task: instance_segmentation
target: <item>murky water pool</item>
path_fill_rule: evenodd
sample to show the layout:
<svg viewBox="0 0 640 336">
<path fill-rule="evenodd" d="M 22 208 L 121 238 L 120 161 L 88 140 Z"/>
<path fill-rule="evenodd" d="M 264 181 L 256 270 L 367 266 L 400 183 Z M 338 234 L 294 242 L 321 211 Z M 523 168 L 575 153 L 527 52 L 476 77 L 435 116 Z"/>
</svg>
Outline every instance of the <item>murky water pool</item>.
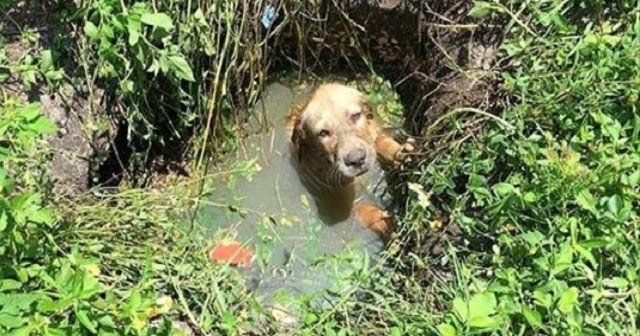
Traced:
<svg viewBox="0 0 640 336">
<path fill-rule="evenodd" d="M 295 296 L 299 294 L 310 294 L 326 289 L 336 292 L 347 290 L 339 278 L 352 271 L 361 270 L 382 247 L 383 243 L 376 235 L 362 227 L 348 212 L 349 208 L 334 207 L 324 216 L 318 216 L 318 208 L 313 199 L 302 184 L 290 160 L 287 135 L 284 126 L 284 118 L 295 98 L 305 92 L 277 82 L 267 87 L 262 103 L 258 104 L 260 121 L 254 120 L 250 126 L 258 130 L 265 120 L 269 131 L 250 136 L 244 140 L 236 158 L 228 158 L 226 164 L 218 169 L 222 173 L 216 182 L 209 201 L 217 206 L 203 207 L 199 221 L 210 225 L 212 230 L 225 230 L 228 235 L 255 251 L 257 257 L 249 274 L 250 286 L 258 296 L 269 302 L 278 295 L 284 293 Z M 368 193 L 368 198 L 383 201 L 384 186 L 381 171 L 378 167 L 359 188 L 359 193 Z"/>
</svg>

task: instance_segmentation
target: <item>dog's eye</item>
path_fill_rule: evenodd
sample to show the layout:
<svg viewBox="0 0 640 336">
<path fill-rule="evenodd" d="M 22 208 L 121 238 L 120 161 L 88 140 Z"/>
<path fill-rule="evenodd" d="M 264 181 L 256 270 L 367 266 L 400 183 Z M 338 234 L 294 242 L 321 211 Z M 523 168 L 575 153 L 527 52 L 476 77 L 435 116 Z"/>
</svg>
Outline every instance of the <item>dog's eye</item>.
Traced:
<svg viewBox="0 0 640 336">
<path fill-rule="evenodd" d="M 330 134 L 329 130 L 324 129 L 319 132 L 318 131 L 318 136 L 321 137 L 328 137 Z"/>
<path fill-rule="evenodd" d="M 358 112 L 351 114 L 350 118 L 351 120 L 351 121 L 355 122 L 362 116 L 362 112 Z"/>
</svg>

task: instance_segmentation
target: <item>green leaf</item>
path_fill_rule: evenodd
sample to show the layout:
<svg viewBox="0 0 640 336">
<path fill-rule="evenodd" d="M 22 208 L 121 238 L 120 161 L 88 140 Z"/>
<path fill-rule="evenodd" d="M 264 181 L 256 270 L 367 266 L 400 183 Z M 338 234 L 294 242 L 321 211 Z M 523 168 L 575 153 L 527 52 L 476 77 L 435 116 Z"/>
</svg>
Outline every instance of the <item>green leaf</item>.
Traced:
<svg viewBox="0 0 640 336">
<path fill-rule="evenodd" d="M 521 238 L 527 242 L 530 246 L 535 247 L 539 246 L 544 239 L 544 235 L 540 232 L 536 230 L 535 231 L 531 231 L 521 234 Z"/>
<path fill-rule="evenodd" d="M 499 324 L 498 320 L 492 317 L 486 316 L 476 316 L 471 318 L 470 317 L 469 323 L 471 327 L 482 329 L 496 329 L 499 325 Z"/>
<path fill-rule="evenodd" d="M 631 187 L 635 187 L 637 186 L 639 181 L 640 181 L 640 170 L 637 170 L 631 174 L 628 179 L 629 184 Z"/>
<path fill-rule="evenodd" d="M 3 211 L 4 212 L 0 213 L 0 232 L 4 231 L 6 228 L 8 224 L 8 217 L 7 212 Z M 1 206 L 4 204 L 0 203 L 0 207 Z"/>
<path fill-rule="evenodd" d="M 170 68 L 172 64 L 168 58 L 164 55 L 158 59 L 158 61 L 160 70 L 164 73 L 167 73 Z"/>
<path fill-rule="evenodd" d="M 542 320 L 541 316 L 539 312 L 530 308 L 526 306 L 523 306 L 523 310 L 522 313 L 525 318 L 529 324 L 531 326 L 535 328 L 536 329 L 538 329 L 542 327 Z"/>
<path fill-rule="evenodd" d="M 2 326 L 13 329 L 13 328 L 17 328 L 22 326 L 26 323 L 25 319 L 20 316 L 17 316 L 9 314 L 4 312 L 0 312 L 0 326 Z"/>
<path fill-rule="evenodd" d="M 566 241 L 562 246 L 559 253 L 555 255 L 554 265 L 552 271 L 553 274 L 558 274 L 569 268 L 572 264 L 573 260 L 573 249 L 570 243 Z"/>
<path fill-rule="evenodd" d="M 465 301 L 459 298 L 455 298 L 453 301 L 453 309 L 454 311 L 458 316 L 462 322 L 466 322 L 468 319 L 468 306 Z"/>
<path fill-rule="evenodd" d="M 99 31 L 97 27 L 91 22 L 86 20 L 84 28 L 84 33 L 90 38 L 94 39 L 98 39 L 99 37 Z"/>
<path fill-rule="evenodd" d="M 14 330 L 6 336 L 29 336 L 31 332 L 31 327 L 27 326 Z"/>
<path fill-rule="evenodd" d="M 497 195 L 504 196 L 511 194 L 516 192 L 516 188 L 511 184 L 507 183 L 499 183 L 492 186 L 492 188 Z"/>
<path fill-rule="evenodd" d="M 535 193 L 531 192 L 526 192 L 523 197 L 523 200 L 527 203 L 533 203 L 537 201 L 538 197 Z"/>
<path fill-rule="evenodd" d="M 40 70 L 44 72 L 53 68 L 53 58 L 51 50 L 43 50 L 40 54 L 40 60 L 39 64 L 40 66 Z"/>
<path fill-rule="evenodd" d="M 22 287 L 22 283 L 18 281 L 11 279 L 6 279 L 1 281 L 0 282 L 0 292 L 3 292 L 18 289 Z"/>
<path fill-rule="evenodd" d="M 580 256 L 590 262 L 590 263 L 593 267 L 597 267 L 598 265 L 597 261 L 593 255 L 590 251 L 579 244 L 575 244 L 574 247 L 575 251 L 577 251 Z"/>
<path fill-rule="evenodd" d="M 207 21 L 201 8 L 198 8 L 194 14 L 193 17 L 198 24 L 198 25 L 203 27 L 207 27 L 209 26 Z"/>
<path fill-rule="evenodd" d="M 587 249 L 599 248 L 604 247 L 608 244 L 608 240 L 605 238 L 593 238 L 595 239 L 591 239 L 580 242 L 579 244 L 583 247 Z"/>
<path fill-rule="evenodd" d="M 607 203 L 608 209 L 611 213 L 612 215 L 617 216 L 623 206 L 623 202 L 622 198 L 618 195 L 613 195 L 615 196 L 610 197 Z"/>
<path fill-rule="evenodd" d="M 101 317 L 97 319 L 97 320 L 100 325 L 112 328 L 117 328 L 117 325 L 113 319 L 110 315 L 105 315 Z"/>
<path fill-rule="evenodd" d="M 388 335 L 391 336 L 402 336 L 403 334 L 402 330 L 398 327 L 392 327 L 389 331 Z M 325 326 L 324 334 L 327 336 L 337 336 L 338 334 L 328 325 Z"/>
<path fill-rule="evenodd" d="M 30 310 L 32 303 L 39 298 L 37 294 L 24 293 L 16 292 L 18 293 L 5 294 L 1 296 L 0 295 L 2 303 L 0 303 L 3 307 L 2 310 L 4 313 L 8 313 L 16 315 L 21 311 L 26 311 Z"/>
<path fill-rule="evenodd" d="M 80 293 L 78 291 L 79 298 L 83 299 L 87 299 L 100 292 L 102 289 L 100 282 L 92 276 L 88 274 L 83 274 L 83 280 Z"/>
<path fill-rule="evenodd" d="M 29 220 L 36 223 L 50 226 L 54 221 L 54 217 L 51 211 L 47 209 L 39 209 L 39 210 L 31 212 L 28 216 Z"/>
<path fill-rule="evenodd" d="M 612 278 L 604 279 L 603 281 L 603 285 L 610 288 L 623 289 L 627 289 L 629 285 L 629 281 L 623 278 L 619 277 L 614 277 Z"/>
<path fill-rule="evenodd" d="M 54 123 L 49 119 L 44 117 L 40 117 L 35 121 L 29 124 L 28 124 L 27 128 L 41 135 L 44 135 L 54 133 L 57 129 L 57 127 L 55 123 Z"/>
<path fill-rule="evenodd" d="M 557 305 L 559 310 L 564 313 L 568 313 L 572 311 L 578 300 L 579 296 L 579 290 L 575 287 L 571 287 L 563 293 Z"/>
<path fill-rule="evenodd" d="M 37 103 L 32 103 L 22 108 L 19 113 L 20 117 L 24 118 L 26 121 L 30 122 L 34 120 L 39 117 L 40 113 L 40 105 Z"/>
<path fill-rule="evenodd" d="M 60 329 L 48 327 L 46 327 L 44 332 L 44 336 L 64 336 L 69 335 L 69 331 L 67 330 Z"/>
<path fill-rule="evenodd" d="M 109 40 L 114 39 L 115 36 L 114 31 L 114 27 L 108 24 L 106 25 L 102 25 L 101 28 L 101 32 L 104 38 L 105 37 L 109 39 Z M 113 24 L 113 21 L 110 23 Z"/>
<path fill-rule="evenodd" d="M 497 303 L 494 293 L 486 292 L 485 293 L 475 294 L 471 299 L 469 303 L 469 312 L 470 320 L 476 317 L 483 317 L 488 316 L 494 313 Z"/>
<path fill-rule="evenodd" d="M 595 213 L 597 212 L 595 207 L 596 205 L 596 200 L 591 193 L 586 189 L 582 189 L 576 196 L 576 201 L 578 205 L 586 210 L 593 212 L 591 213 Z"/>
<path fill-rule="evenodd" d="M 193 73 L 191 68 L 185 58 L 181 56 L 169 56 L 169 59 L 172 64 L 176 74 L 180 78 L 191 82 L 195 81 Z"/>
<path fill-rule="evenodd" d="M 473 6 L 469 12 L 469 16 L 476 18 L 481 18 L 486 16 L 497 9 L 494 5 L 488 2 L 484 1 L 475 1 Z"/>
<path fill-rule="evenodd" d="M 134 45 L 138 44 L 139 39 L 142 28 L 141 22 L 139 21 L 139 17 L 129 16 L 126 28 L 128 32 L 128 42 L 130 46 L 134 46 Z"/>
<path fill-rule="evenodd" d="M 437 329 L 441 336 L 456 336 L 457 334 L 456 329 L 452 326 L 448 324 L 441 324 L 437 326 Z"/>
<path fill-rule="evenodd" d="M 48 79 L 53 81 L 60 80 L 64 77 L 64 72 L 61 68 L 60 70 L 52 70 L 45 72 L 44 76 Z"/>
<path fill-rule="evenodd" d="M 52 312 L 56 312 L 63 311 L 69 308 L 73 303 L 73 298 L 66 298 L 54 301 L 50 299 L 46 299 L 39 302 L 37 306 L 38 311 L 45 313 Z"/>
<path fill-rule="evenodd" d="M 88 315 L 86 310 L 85 310 L 81 308 L 79 309 L 75 309 L 75 313 L 78 319 L 81 323 L 84 326 L 90 331 L 93 333 L 97 332 L 95 323 L 90 319 Z"/>
<path fill-rule="evenodd" d="M 141 22 L 151 26 L 158 27 L 162 28 L 166 30 L 172 30 L 174 26 L 171 18 L 167 14 L 161 13 L 145 13 L 140 18 Z"/>
<path fill-rule="evenodd" d="M 129 33 L 128 42 L 130 46 L 132 46 L 136 45 L 139 41 L 140 34 L 136 31 L 131 29 L 129 29 Z"/>
<path fill-rule="evenodd" d="M 309 325 L 315 323 L 317 320 L 318 322 L 318 316 L 314 314 L 310 313 L 307 313 L 304 318 L 305 324 Z"/>
<path fill-rule="evenodd" d="M 535 303 L 545 308 L 550 308 L 552 304 L 552 296 L 549 294 L 541 291 L 535 290 L 537 291 L 534 291 L 533 295 L 535 299 Z"/>
</svg>

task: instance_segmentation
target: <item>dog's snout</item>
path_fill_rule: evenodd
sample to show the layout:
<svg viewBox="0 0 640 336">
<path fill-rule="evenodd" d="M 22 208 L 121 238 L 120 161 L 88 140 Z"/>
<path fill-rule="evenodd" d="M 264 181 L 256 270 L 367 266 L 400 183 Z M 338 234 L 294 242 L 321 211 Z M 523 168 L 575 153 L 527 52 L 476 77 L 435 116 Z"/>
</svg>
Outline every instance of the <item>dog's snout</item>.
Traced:
<svg viewBox="0 0 640 336">
<path fill-rule="evenodd" d="M 346 166 L 358 168 L 364 165 L 364 164 L 366 160 L 366 156 L 367 154 L 365 150 L 361 148 L 360 148 L 350 151 L 343 159 L 343 160 Z"/>
</svg>

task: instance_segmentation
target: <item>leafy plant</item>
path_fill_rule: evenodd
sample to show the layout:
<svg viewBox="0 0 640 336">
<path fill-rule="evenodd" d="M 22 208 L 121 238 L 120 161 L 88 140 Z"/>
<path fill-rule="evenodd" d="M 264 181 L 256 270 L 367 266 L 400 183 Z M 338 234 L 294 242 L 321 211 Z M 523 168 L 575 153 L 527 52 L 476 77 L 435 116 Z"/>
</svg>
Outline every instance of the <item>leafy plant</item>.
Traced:
<svg viewBox="0 0 640 336">
<path fill-rule="evenodd" d="M 150 152 L 170 146 L 180 145 L 198 152 L 194 165 L 202 168 L 205 156 L 212 154 L 212 149 L 221 149 L 232 141 L 222 141 L 234 137 L 234 130 L 239 121 L 231 111 L 231 105 L 250 106 L 257 98 L 257 93 L 263 82 L 265 70 L 261 48 L 270 35 L 255 34 L 255 25 L 265 6 L 264 1 L 208 1 L 188 4 L 180 1 L 167 1 L 162 3 L 100 0 L 84 1 L 79 11 L 71 13 L 69 20 L 82 26 L 79 44 L 83 72 L 93 92 L 100 87 L 111 87 L 119 113 L 109 116 L 115 120 L 124 119 L 131 135 L 129 141 L 140 153 L 141 162 L 132 162 L 133 166 L 148 163 Z M 221 141 L 211 141 L 218 136 Z"/>
<path fill-rule="evenodd" d="M 510 102 L 498 117 L 479 110 L 474 123 L 483 122 L 483 129 L 430 156 L 406 174 L 409 193 L 400 238 L 390 246 L 389 263 L 393 271 L 371 277 L 359 297 L 333 308 L 329 320 L 349 334 L 445 335 L 632 335 L 637 334 L 638 271 L 640 222 L 636 208 L 640 200 L 637 148 L 640 144 L 638 108 L 640 25 L 637 1 L 478 1 L 470 14 L 475 17 L 498 16 L 510 21 L 507 40 L 500 49 L 515 65 L 502 73 L 504 89 Z M 463 237 L 452 241 L 436 259 L 428 248 L 432 241 L 446 235 L 440 228 L 460 227 Z M 456 118 L 452 125 L 465 125 L 466 120 L 452 112 L 445 117 Z"/>
<path fill-rule="evenodd" d="M 390 127 L 400 127 L 401 125 L 404 114 L 404 109 L 402 105 L 398 94 L 391 85 L 390 81 L 376 75 L 371 75 L 370 77 L 355 81 L 351 84 L 364 92 L 371 103 L 376 109 L 376 114 L 383 126 Z"/>
<path fill-rule="evenodd" d="M 230 269 L 212 266 L 203 248 L 206 244 L 195 233 L 189 239 L 177 227 L 169 209 L 182 200 L 174 196 L 182 192 L 147 193 L 143 191 L 105 196 L 102 201 L 94 199 L 68 200 L 56 198 L 48 187 L 46 158 L 47 146 L 41 137 L 56 130 L 54 124 L 41 115 L 38 104 L 23 106 L 7 97 L 0 109 L 0 138 L 9 140 L 0 141 L 0 280 L 0 332 L 4 335 L 59 335 L 82 334 L 123 335 L 178 335 L 186 331 L 176 327 L 180 311 L 186 315 L 192 327 L 205 332 L 224 330 L 230 332 L 246 326 L 252 318 L 245 313 L 252 303 L 239 288 L 240 280 Z M 234 317 L 233 326 L 229 326 L 229 317 L 222 321 L 215 319 L 224 315 Z"/>
<path fill-rule="evenodd" d="M 37 251 L 39 242 L 31 235 L 31 231 L 43 232 L 50 229 L 54 219 L 50 211 L 42 206 L 44 196 L 41 189 L 41 185 L 46 185 L 46 178 L 42 175 L 31 176 L 27 175 L 16 181 L 13 176 L 17 171 L 33 168 L 37 169 L 43 166 L 43 161 L 37 157 L 44 152 L 37 148 L 36 144 L 40 137 L 56 130 L 55 125 L 49 120 L 40 115 L 38 104 L 33 104 L 23 107 L 6 97 L 1 107 L 3 117 L 0 121 L 0 139 L 7 139 L 0 142 L 0 233 L 0 256 L 6 260 L 12 260 L 21 255 L 28 255 Z"/>
<path fill-rule="evenodd" d="M 445 200 L 444 208 L 467 233 L 469 251 L 462 260 L 468 272 L 458 275 L 463 289 L 471 287 L 471 301 L 465 292 L 457 292 L 439 332 L 444 335 L 490 331 L 506 333 L 633 334 L 636 327 L 631 321 L 636 313 L 631 302 L 637 299 L 636 287 L 638 216 L 632 205 L 638 203 L 638 157 L 634 149 L 639 144 L 636 90 L 638 59 L 635 55 L 640 43 L 636 12 L 619 13 L 620 8 L 634 8 L 629 1 L 607 9 L 616 14 L 599 21 L 577 20 L 567 13 L 581 13 L 580 6 L 590 6 L 595 11 L 606 11 L 603 5 L 505 1 L 488 3 L 477 2 L 473 15 L 509 14 L 520 27 L 502 49 L 522 64 L 504 75 L 506 89 L 520 100 L 504 111 L 502 118 L 516 129 L 508 129 L 493 120 L 481 141 L 466 143 L 462 148 L 425 166 L 420 182 L 436 199 Z M 473 323 L 471 305 L 475 302 L 475 311 L 482 312 Z M 518 5 L 526 10 L 514 11 Z"/>
</svg>

